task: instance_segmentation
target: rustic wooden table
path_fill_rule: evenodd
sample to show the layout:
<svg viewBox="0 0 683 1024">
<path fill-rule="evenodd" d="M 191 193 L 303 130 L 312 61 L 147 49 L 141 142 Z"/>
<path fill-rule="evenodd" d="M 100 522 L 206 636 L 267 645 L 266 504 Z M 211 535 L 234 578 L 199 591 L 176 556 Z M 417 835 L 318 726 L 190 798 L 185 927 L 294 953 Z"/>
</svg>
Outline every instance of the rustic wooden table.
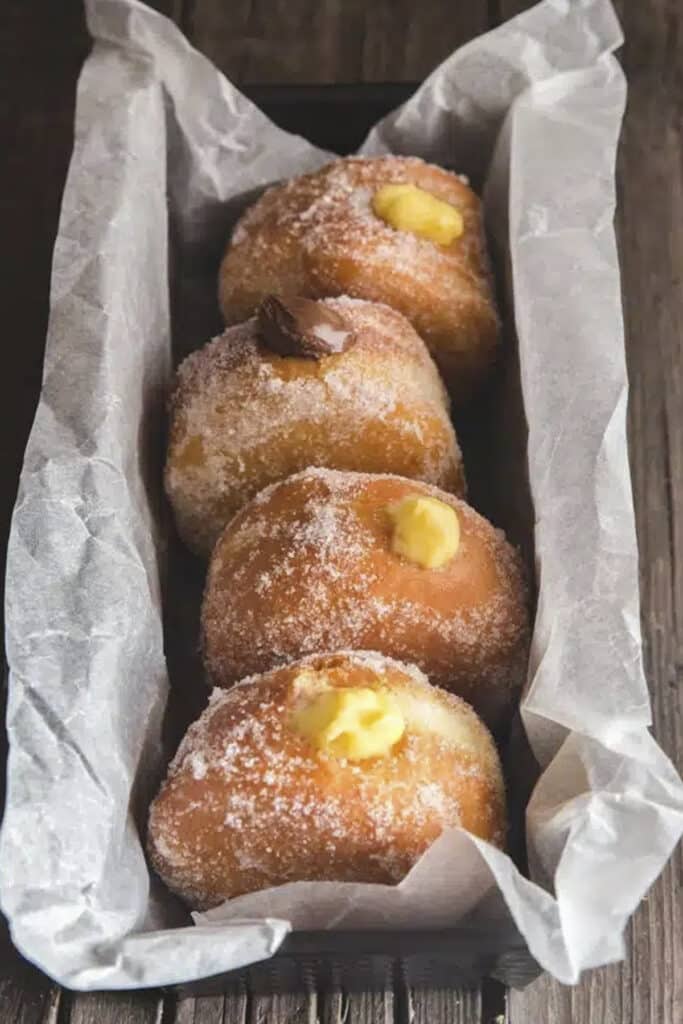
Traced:
<svg viewBox="0 0 683 1024">
<path fill-rule="evenodd" d="M 627 40 L 622 55 L 631 88 L 620 156 L 618 216 L 631 395 L 630 408 L 631 456 L 640 544 L 645 656 L 654 709 L 654 732 L 666 752 L 683 768 L 683 211 L 683 8 L 679 0 L 621 0 L 618 5 Z M 473 991 L 387 991 L 378 994 L 306 993 L 277 997 L 243 995 L 181 999 L 156 992 L 81 995 L 63 991 L 0 941 L 0 1021 L 27 1024 L 153 1024 L 237 1024 L 412 1021 L 435 1024 L 682 1024 L 683 1015 L 683 854 L 680 848 L 630 924 L 626 962 L 591 973 L 573 990 L 542 978 L 522 992 L 506 992 L 494 983 Z M 7 418 L 0 433 L 0 537 L 5 538 L 21 459 L 39 387 L 52 247 L 71 144 L 75 82 L 89 45 L 79 4 L 5 0 L 0 18 L 0 209 L 0 275 L 6 336 L 0 407 Z M 177 20 L 192 42 L 238 83 L 417 81 L 457 46 L 528 5 L 517 0 L 421 0 L 231 0 L 159 0 L 153 5 Z"/>
</svg>

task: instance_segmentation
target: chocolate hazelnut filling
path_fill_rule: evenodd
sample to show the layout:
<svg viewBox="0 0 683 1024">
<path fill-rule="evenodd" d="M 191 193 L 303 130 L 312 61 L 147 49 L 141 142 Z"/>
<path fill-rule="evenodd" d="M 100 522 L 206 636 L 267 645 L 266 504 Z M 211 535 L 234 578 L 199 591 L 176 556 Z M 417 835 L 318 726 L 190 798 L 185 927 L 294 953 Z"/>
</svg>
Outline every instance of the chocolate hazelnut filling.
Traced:
<svg viewBox="0 0 683 1024">
<path fill-rule="evenodd" d="M 280 355 L 318 359 L 343 352 L 354 342 L 355 337 L 342 316 L 322 303 L 299 297 L 280 298 L 270 295 L 263 300 L 257 312 L 257 326 L 259 335 L 267 348 Z"/>
</svg>

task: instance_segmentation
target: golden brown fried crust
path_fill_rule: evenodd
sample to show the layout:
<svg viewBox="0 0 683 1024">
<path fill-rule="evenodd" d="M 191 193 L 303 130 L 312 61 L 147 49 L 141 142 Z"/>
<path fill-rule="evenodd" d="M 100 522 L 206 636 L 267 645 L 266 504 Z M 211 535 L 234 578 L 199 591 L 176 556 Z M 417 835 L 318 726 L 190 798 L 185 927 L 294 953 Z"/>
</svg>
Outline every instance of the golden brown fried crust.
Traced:
<svg viewBox="0 0 683 1024">
<path fill-rule="evenodd" d="M 242 677 L 320 650 L 371 649 L 419 666 L 434 683 L 465 698 L 495 728 L 508 711 L 525 675 L 528 638 L 526 593 L 519 557 L 501 533 L 462 501 L 431 486 L 397 477 L 310 469 L 265 490 L 236 516 L 219 539 L 210 563 L 202 610 L 202 639 L 205 665 L 213 684 L 227 687 Z M 438 569 L 424 569 L 391 551 L 392 524 L 387 507 L 412 493 L 436 497 L 455 508 L 460 523 L 460 546 L 450 562 Z"/>
<path fill-rule="evenodd" d="M 268 189 L 239 221 L 224 256 L 219 275 L 219 302 L 227 323 L 235 323 L 251 315 L 265 294 L 298 294 L 311 297 L 348 295 L 385 303 L 405 314 L 425 341 L 441 369 L 456 401 L 469 398 L 493 362 L 498 344 L 499 324 L 492 289 L 479 199 L 460 177 L 414 157 L 389 156 L 377 158 L 349 158 L 332 162 L 320 170 Z M 464 220 L 464 233 L 447 247 L 407 232 L 393 229 L 371 211 L 372 194 L 382 185 L 399 182 L 414 184 L 458 208 Z"/>
<path fill-rule="evenodd" d="M 343 653 L 316 657 L 247 681 L 229 691 L 217 691 L 205 713 L 187 732 L 150 812 L 148 846 L 151 861 L 165 883 L 193 908 L 208 908 L 237 895 L 297 880 L 327 880 L 389 883 L 398 882 L 444 829 L 458 825 L 501 846 L 505 835 L 504 788 L 497 753 L 487 730 L 466 703 L 429 685 L 415 668 L 398 664 L 375 654 Z M 302 667 L 325 671 L 328 686 L 381 689 L 410 697 L 416 706 L 416 717 L 407 721 L 404 735 L 388 754 L 354 763 L 319 751 L 291 727 L 290 716 Z M 435 713 L 445 722 L 449 736 L 429 729 Z"/>
<path fill-rule="evenodd" d="M 353 345 L 342 353 L 316 359 L 277 355 L 263 346 L 258 337 L 254 319 L 229 331 L 189 357 L 179 368 L 171 403 L 170 434 L 164 482 L 182 539 L 197 553 L 207 558 L 221 530 L 237 510 L 266 485 L 313 465 L 370 472 L 391 472 L 432 483 L 457 494 L 465 493 L 461 453 L 450 421 L 446 391 L 423 342 L 403 316 L 383 305 L 348 299 L 334 299 L 321 304 L 342 316 L 356 337 Z"/>
</svg>

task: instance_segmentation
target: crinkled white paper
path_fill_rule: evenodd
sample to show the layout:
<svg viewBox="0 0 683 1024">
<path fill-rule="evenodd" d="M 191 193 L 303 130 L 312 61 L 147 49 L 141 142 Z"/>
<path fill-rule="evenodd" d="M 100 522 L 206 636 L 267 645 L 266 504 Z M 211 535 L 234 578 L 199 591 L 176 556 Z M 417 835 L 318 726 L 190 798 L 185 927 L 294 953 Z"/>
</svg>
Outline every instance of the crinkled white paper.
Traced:
<svg viewBox="0 0 683 1024">
<path fill-rule="evenodd" d="M 172 23 L 133 0 L 88 0 L 87 13 L 95 44 L 79 83 L 74 148 L 54 255 L 50 323 L 42 395 L 26 455 L 10 542 L 7 595 L 10 755 L 7 809 L 1 837 L 2 901 L 17 946 L 51 975 L 73 988 L 128 988 L 200 978 L 270 956 L 290 928 L 454 926 L 481 897 L 497 892 L 536 959 L 562 981 L 574 982 L 582 969 L 620 957 L 624 923 L 667 859 L 683 828 L 683 798 L 677 774 L 647 732 L 650 707 L 640 659 L 637 559 L 625 437 L 626 381 L 613 216 L 615 151 L 625 95 L 623 76 L 611 53 L 620 43 L 619 28 L 608 0 L 548 1 L 464 47 L 437 69 L 408 103 L 372 130 L 363 151 L 414 153 L 485 178 L 488 221 L 511 262 L 534 508 L 539 600 L 523 717 L 535 755 L 545 768 L 527 811 L 530 882 L 504 854 L 458 830 L 442 836 L 399 887 L 302 883 L 243 898 L 197 918 L 194 927 L 149 875 L 135 826 L 164 768 L 159 735 L 167 693 L 160 607 L 160 552 L 150 439 L 158 432 L 171 360 L 167 238 L 170 225 L 183 267 L 201 266 L 223 241 L 230 203 L 266 182 L 320 165 L 329 156 L 276 128 L 187 43 Z"/>
</svg>

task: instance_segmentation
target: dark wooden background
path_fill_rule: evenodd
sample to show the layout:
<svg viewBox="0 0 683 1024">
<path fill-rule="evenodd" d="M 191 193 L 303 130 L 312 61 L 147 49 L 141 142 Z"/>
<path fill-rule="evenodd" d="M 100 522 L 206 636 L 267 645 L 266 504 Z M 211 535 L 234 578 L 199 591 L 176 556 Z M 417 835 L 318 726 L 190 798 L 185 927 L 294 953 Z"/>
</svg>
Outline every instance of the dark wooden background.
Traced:
<svg viewBox="0 0 683 1024">
<path fill-rule="evenodd" d="M 653 703 L 655 735 L 681 770 L 683 763 L 683 8 L 680 0 L 621 0 L 617 5 L 627 38 L 622 57 L 630 85 L 629 104 L 620 152 L 618 229 L 621 251 L 628 360 L 631 379 L 630 422 L 631 458 L 641 556 L 641 584 L 646 665 Z M 683 1024 L 683 856 L 680 847 L 627 929 L 628 953 L 624 963 L 592 972 L 573 990 L 542 978 L 523 992 L 506 993 L 493 983 L 470 992 L 405 991 L 364 994 L 214 997 L 179 999 L 156 992 L 84 995 L 65 993 L 0 942 L 0 1022 L 28 1024 L 315 1024 L 392 1024 L 619 1024 Z M 78 0 L 4 0 L 0 8 L 0 308 L 3 332 L 0 407 L 0 539 L 6 537 L 21 459 L 40 383 L 52 247 L 71 144 L 75 81 L 89 45 Z M 239 84 L 418 81 L 458 45 L 530 5 L 514 0 L 249 0 L 161 0 L 153 5 L 176 20 L 194 44 Z"/>
</svg>

